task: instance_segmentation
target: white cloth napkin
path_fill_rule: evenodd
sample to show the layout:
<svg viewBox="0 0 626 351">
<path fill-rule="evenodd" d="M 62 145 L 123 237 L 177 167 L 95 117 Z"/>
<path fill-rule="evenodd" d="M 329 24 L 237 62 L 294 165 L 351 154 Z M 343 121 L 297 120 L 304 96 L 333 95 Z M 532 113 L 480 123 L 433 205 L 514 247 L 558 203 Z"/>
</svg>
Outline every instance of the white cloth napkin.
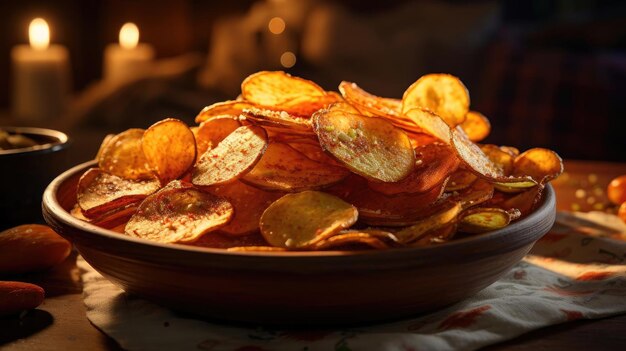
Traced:
<svg viewBox="0 0 626 351">
<path fill-rule="evenodd" d="M 509 339 L 538 328 L 583 318 L 599 318 L 626 312 L 626 241 L 626 226 L 613 216 L 598 212 L 594 213 L 558 213 L 556 226 L 534 248 L 532 254 L 519 263 L 504 277 L 471 298 L 438 312 L 396 322 L 335 330 L 279 330 L 261 327 L 255 328 L 218 324 L 180 315 L 168 309 L 129 295 L 109 282 L 79 257 L 78 264 L 82 271 L 87 316 L 92 323 L 127 350 L 310 350 L 334 350 L 339 351 L 362 350 L 472 350 Z"/>
</svg>

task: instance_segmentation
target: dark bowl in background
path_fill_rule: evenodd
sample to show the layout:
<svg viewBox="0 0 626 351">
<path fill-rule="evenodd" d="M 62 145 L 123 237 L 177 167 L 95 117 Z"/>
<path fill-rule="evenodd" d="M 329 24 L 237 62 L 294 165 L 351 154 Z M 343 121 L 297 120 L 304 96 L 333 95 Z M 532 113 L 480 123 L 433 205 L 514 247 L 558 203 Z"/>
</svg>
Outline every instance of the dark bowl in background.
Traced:
<svg viewBox="0 0 626 351">
<path fill-rule="evenodd" d="M 68 155 L 67 151 L 70 141 L 66 134 L 55 130 L 41 128 L 23 127 L 13 127 L 1 126 L 2 129 L 12 134 L 17 133 L 22 134 L 35 140 L 39 145 L 31 147 L 7 150 L 0 150 L 0 230 L 21 224 L 30 223 L 40 223 L 44 221 L 41 215 L 41 199 L 46 186 L 58 175 L 66 169 L 68 164 Z"/>
</svg>

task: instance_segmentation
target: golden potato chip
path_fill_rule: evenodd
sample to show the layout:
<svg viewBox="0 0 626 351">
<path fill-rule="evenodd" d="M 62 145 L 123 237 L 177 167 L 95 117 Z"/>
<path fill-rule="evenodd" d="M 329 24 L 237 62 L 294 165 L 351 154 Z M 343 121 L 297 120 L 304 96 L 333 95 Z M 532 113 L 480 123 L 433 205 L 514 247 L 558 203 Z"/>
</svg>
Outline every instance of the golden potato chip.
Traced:
<svg viewBox="0 0 626 351">
<path fill-rule="evenodd" d="M 473 173 L 464 169 L 459 169 L 451 174 L 449 180 L 446 185 L 445 191 L 448 192 L 452 191 L 456 191 L 468 188 L 478 178 Z"/>
<path fill-rule="evenodd" d="M 543 184 L 555 178 L 563 172 L 563 162 L 559 155 L 554 152 L 554 151 L 542 148 L 534 148 L 526 151 L 515 158 L 513 174 L 519 176 L 529 176 L 538 183 Z"/>
<path fill-rule="evenodd" d="M 238 100 L 229 100 L 231 101 L 218 102 L 206 107 L 199 113 L 195 119 L 195 123 L 201 123 L 209 120 L 213 118 L 227 116 L 238 116 L 242 113 L 244 109 L 248 109 L 256 107 L 256 105 L 252 103 L 246 101 Z"/>
<path fill-rule="evenodd" d="M 519 155 L 520 153 L 520 152 L 517 148 L 510 146 L 499 146 L 499 148 L 503 151 L 508 153 L 512 156 L 515 157 Z"/>
<path fill-rule="evenodd" d="M 202 122 L 194 134 L 195 136 L 197 147 L 197 158 L 199 159 L 201 155 L 209 149 L 215 148 L 218 144 L 235 130 L 241 126 L 241 122 L 240 122 L 232 116 L 219 116 Z"/>
<path fill-rule="evenodd" d="M 322 147 L 352 171 L 373 180 L 377 180 L 385 182 L 394 182 L 404 179 L 413 171 L 415 163 L 415 156 L 408 136 L 402 131 L 383 119 L 352 114 L 337 110 L 330 109 L 318 111 L 313 117 L 313 125 Z"/>
<path fill-rule="evenodd" d="M 103 140 L 96 155 L 95 160 L 99 161 L 103 152 L 105 148 L 115 135 L 116 134 L 107 134 Z"/>
<path fill-rule="evenodd" d="M 402 106 L 402 101 L 397 99 L 383 98 L 369 93 L 357 86 L 357 84 L 350 82 L 342 81 L 339 86 L 339 90 L 346 101 L 357 108 L 361 113 L 370 116 L 393 116 L 400 118 Z"/>
<path fill-rule="evenodd" d="M 256 163 L 260 160 L 267 147 L 268 142 L 266 133 L 261 127 L 255 126 L 243 126 L 238 128 L 219 143 L 218 146 L 204 153 L 195 167 L 192 176 L 192 181 L 193 185 L 206 186 L 228 183 L 240 178 L 254 167 Z"/>
<path fill-rule="evenodd" d="M 265 109 L 252 108 L 244 110 L 243 113 L 247 120 L 259 125 L 287 129 L 291 131 L 295 130 L 299 133 L 303 133 L 314 134 L 312 128 L 310 119 L 292 115 L 285 111 L 276 111 Z"/>
<path fill-rule="evenodd" d="M 273 246 L 291 249 L 300 249 L 310 247 L 316 243 L 329 237 L 351 226 L 357 221 L 358 213 L 356 208 L 335 196 L 326 193 L 314 191 L 305 191 L 298 193 L 285 195 L 270 205 L 262 215 L 259 226 L 263 237 Z"/>
<path fill-rule="evenodd" d="M 126 225 L 125 232 L 131 236 L 164 243 L 176 243 L 193 242 L 206 233 L 226 225 L 233 215 L 233 207 L 226 199 L 198 190 L 190 184 L 175 180 L 143 201 L 136 212 Z"/>
<path fill-rule="evenodd" d="M 186 124 L 178 119 L 169 118 L 157 122 L 147 129 L 143 135 L 141 143 L 143 153 L 152 169 L 154 170 L 162 184 L 166 184 L 170 181 L 178 178 L 188 170 L 194 164 L 196 157 L 196 145 L 195 138 L 192 132 Z"/>
<path fill-rule="evenodd" d="M 414 83 L 404 92 L 402 100 L 402 113 L 406 114 L 410 110 L 416 108 L 422 108 L 430 110 L 440 116 L 450 127 L 454 127 L 464 121 L 469 109 L 470 100 L 468 91 L 462 82 L 456 77 L 446 74 L 430 74 L 423 76 Z"/>
<path fill-rule="evenodd" d="M 326 97 L 326 92 L 316 84 L 311 81 L 292 76 L 282 71 L 262 71 L 249 76 L 243 81 L 241 86 L 242 92 L 242 97 L 247 101 L 260 106 L 269 107 L 302 115 L 310 115 L 326 103 L 326 100 L 320 104 L 312 104 L 316 99 L 327 98 L 333 101 L 337 96 L 332 96 Z"/>
<path fill-rule="evenodd" d="M 408 135 L 411 142 L 411 144 L 414 149 L 419 147 L 422 146 L 440 142 L 440 140 L 439 139 L 428 134 L 423 133 L 419 132 L 407 132 L 407 136 Z"/>
<path fill-rule="evenodd" d="M 99 168 L 106 172 L 126 179 L 137 180 L 142 180 L 154 178 L 154 175 L 150 169 L 148 162 L 142 150 L 141 141 L 144 133 L 144 129 L 139 129 L 133 128 L 116 135 L 107 143 L 98 160 Z"/>
<path fill-rule="evenodd" d="M 231 203 L 234 208 L 234 214 L 230 222 L 219 230 L 230 235 L 246 235 L 258 230 L 259 220 L 262 214 L 269 205 L 285 194 L 278 192 L 268 192 L 245 184 L 240 181 L 236 181 L 231 183 L 212 187 L 206 191 L 226 199 Z"/>
<path fill-rule="evenodd" d="M 458 215 L 462 209 L 461 204 L 456 202 L 450 201 L 438 212 L 418 222 L 395 233 L 395 235 L 401 243 L 409 243 L 418 239 L 427 232 L 440 228 L 456 220 Z"/>
<path fill-rule="evenodd" d="M 503 199 L 504 200 L 495 204 L 499 207 L 505 210 L 519 210 L 522 216 L 526 216 L 532 212 L 541 199 L 541 195 L 543 190 L 543 185 L 538 185 L 531 188 L 530 189 Z"/>
<path fill-rule="evenodd" d="M 329 164 L 334 166 L 343 167 L 341 164 L 327 154 L 323 150 L 318 142 L 314 142 L 312 143 L 307 140 L 306 142 L 290 141 L 288 145 L 302 154 L 311 160 L 325 164 Z"/>
<path fill-rule="evenodd" d="M 487 157 L 497 166 L 502 170 L 503 174 L 507 176 L 512 174 L 513 170 L 513 165 L 515 157 L 509 153 L 501 149 L 497 146 L 492 144 L 485 144 L 480 146 L 480 148 Z"/>
<path fill-rule="evenodd" d="M 519 211 L 514 211 L 510 213 L 500 208 L 491 208 L 481 207 L 479 208 L 474 208 L 463 212 L 459 217 L 458 229 L 462 232 L 476 234 L 497 230 L 506 227 L 515 218 L 519 217 Z"/>
<path fill-rule="evenodd" d="M 466 116 L 464 121 L 459 125 L 465 132 L 470 140 L 474 142 L 478 142 L 483 140 L 490 134 L 491 130 L 491 125 L 488 119 L 482 114 L 478 112 L 474 111 L 469 111 Z"/>
<path fill-rule="evenodd" d="M 313 250 L 326 250 L 348 245 L 352 245 L 356 244 L 365 245 L 375 249 L 386 249 L 390 246 L 375 236 L 364 232 L 344 232 L 319 241 L 313 245 Z"/>
<path fill-rule="evenodd" d="M 537 185 L 537 183 L 531 179 L 527 180 L 523 180 L 518 182 L 507 182 L 509 183 L 494 182 L 493 184 L 496 190 L 507 193 L 516 193 L 524 191 L 528 189 Z"/>
<path fill-rule="evenodd" d="M 268 146 L 266 152 L 256 166 L 241 179 L 251 185 L 264 189 L 292 192 L 311 189 L 317 189 L 337 183 L 346 177 L 349 173 L 345 168 L 317 162 L 313 161 L 286 144 L 275 142 L 271 142 Z"/>
<path fill-rule="evenodd" d="M 70 211 L 70 214 L 74 217 L 81 220 L 89 222 L 91 220 L 85 216 L 82 210 L 78 204 L 77 202 L 72 208 Z"/>
<path fill-rule="evenodd" d="M 408 177 L 396 183 L 369 182 L 369 187 L 378 192 L 388 195 L 393 195 L 403 193 L 418 193 L 427 191 L 433 187 L 441 184 L 451 173 L 455 171 L 460 162 L 457 157 L 455 152 L 447 145 L 438 143 L 434 143 L 415 148 L 416 160 L 416 169 Z"/>
<path fill-rule="evenodd" d="M 140 201 L 160 188 L 160 184 L 158 180 L 135 181 L 126 179 L 106 173 L 97 168 L 92 168 L 85 172 L 81 177 L 78 183 L 77 190 L 77 203 L 86 217 L 93 218 L 120 207 Z"/>
<path fill-rule="evenodd" d="M 430 111 L 419 108 L 415 108 L 405 112 L 405 116 L 411 120 L 413 124 L 418 127 L 420 132 L 430 135 L 447 144 L 451 144 L 451 132 L 450 128 L 443 119 Z"/>
<path fill-rule="evenodd" d="M 454 221 L 436 229 L 430 230 L 423 234 L 417 239 L 405 245 L 411 247 L 422 247 L 435 245 L 444 243 L 449 241 L 453 238 L 456 233 L 457 229 L 457 221 Z"/>
</svg>

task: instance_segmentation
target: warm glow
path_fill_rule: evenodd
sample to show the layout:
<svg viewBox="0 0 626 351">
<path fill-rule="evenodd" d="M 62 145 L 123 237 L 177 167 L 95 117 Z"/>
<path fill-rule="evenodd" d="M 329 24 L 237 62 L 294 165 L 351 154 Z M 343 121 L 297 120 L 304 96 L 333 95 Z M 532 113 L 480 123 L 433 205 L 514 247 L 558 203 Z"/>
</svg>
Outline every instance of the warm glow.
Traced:
<svg viewBox="0 0 626 351">
<path fill-rule="evenodd" d="M 38 50 L 44 50 L 48 48 L 50 40 L 50 35 L 49 28 L 47 23 L 44 19 L 40 18 L 36 18 L 31 21 L 29 28 L 29 37 L 30 45 L 33 49 Z"/>
<path fill-rule="evenodd" d="M 277 35 L 282 33 L 285 29 L 286 25 L 284 20 L 282 18 L 278 17 L 274 17 L 269 21 L 268 26 L 270 32 Z"/>
<path fill-rule="evenodd" d="M 282 66 L 286 68 L 290 68 L 294 66 L 296 62 L 296 58 L 295 54 L 289 51 L 287 51 L 282 54 L 280 58 L 280 62 Z"/>
<path fill-rule="evenodd" d="M 134 23 L 128 22 L 123 25 L 120 30 L 119 37 L 120 46 L 125 49 L 131 49 L 135 48 L 138 44 L 139 40 L 139 32 L 138 28 Z"/>
</svg>

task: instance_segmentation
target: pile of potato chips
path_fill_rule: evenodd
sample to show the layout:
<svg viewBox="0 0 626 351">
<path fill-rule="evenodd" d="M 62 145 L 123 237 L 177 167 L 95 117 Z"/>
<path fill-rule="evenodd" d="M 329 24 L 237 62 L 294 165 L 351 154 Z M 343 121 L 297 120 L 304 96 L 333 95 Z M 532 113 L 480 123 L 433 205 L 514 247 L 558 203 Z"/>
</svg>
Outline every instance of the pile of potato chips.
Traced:
<svg viewBox="0 0 626 351">
<path fill-rule="evenodd" d="M 533 211 L 547 182 L 558 176 L 563 170 L 562 159 L 553 151 L 536 147 L 521 153 L 514 147 L 478 143 L 490 133 L 490 124 L 485 116 L 469 109 L 469 93 L 459 78 L 445 74 L 424 75 L 408 88 L 401 100 L 373 96 L 349 81 L 339 84 L 340 94 L 323 89 L 314 83 L 282 72 L 259 72 L 248 77 L 242 84 L 242 94 L 235 100 L 217 103 L 203 109 L 196 118 L 198 126 L 190 127 L 178 119 L 165 119 L 145 129 L 132 129 L 105 138 L 97 156 L 98 166 L 85 172 L 78 185 L 77 205 L 72 212 L 76 217 L 131 236 L 166 243 L 180 243 L 242 251 L 265 251 L 385 248 L 425 246 L 446 242 L 457 236 L 482 233 L 502 228 Z"/>
</svg>

